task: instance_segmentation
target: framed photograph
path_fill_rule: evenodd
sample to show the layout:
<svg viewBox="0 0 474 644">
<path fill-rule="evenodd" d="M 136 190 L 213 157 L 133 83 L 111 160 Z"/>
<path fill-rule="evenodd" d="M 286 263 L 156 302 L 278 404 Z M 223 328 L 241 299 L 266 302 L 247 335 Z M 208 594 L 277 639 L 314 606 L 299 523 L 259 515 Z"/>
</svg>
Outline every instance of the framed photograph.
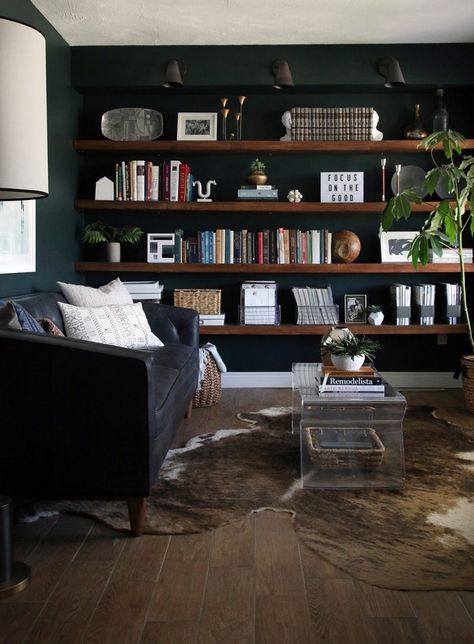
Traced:
<svg viewBox="0 0 474 644">
<path fill-rule="evenodd" d="M 362 324 L 367 323 L 367 296 L 364 294 L 346 294 L 344 297 L 344 301 L 345 323 L 357 323 Z"/>
<path fill-rule="evenodd" d="M 206 141 L 217 140 L 217 112 L 212 113 L 200 112 L 191 113 L 185 112 L 178 113 L 177 128 L 177 140 L 195 141 Z"/>
<path fill-rule="evenodd" d="M 36 272 L 36 251 L 35 221 L 36 203 L 34 199 L 25 201 L 0 201 L 0 274 Z"/>
<path fill-rule="evenodd" d="M 381 257 L 381 262 L 407 262 L 411 261 L 408 256 L 412 242 L 418 234 L 418 231 L 392 231 L 386 232 L 380 231 Z"/>
</svg>

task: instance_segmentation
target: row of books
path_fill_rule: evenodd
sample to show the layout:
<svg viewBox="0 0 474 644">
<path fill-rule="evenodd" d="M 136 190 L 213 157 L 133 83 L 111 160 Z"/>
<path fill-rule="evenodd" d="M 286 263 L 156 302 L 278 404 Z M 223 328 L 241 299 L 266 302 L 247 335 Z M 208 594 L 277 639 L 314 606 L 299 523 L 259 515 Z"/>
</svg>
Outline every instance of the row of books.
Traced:
<svg viewBox="0 0 474 644">
<path fill-rule="evenodd" d="M 435 317 L 443 323 L 457 324 L 461 316 L 461 288 L 459 284 L 442 282 L 435 284 L 416 284 L 412 286 L 405 284 L 391 284 L 390 289 L 391 306 L 394 320 L 396 325 L 409 325 L 411 320 L 422 325 L 430 325 L 434 323 Z"/>
<path fill-rule="evenodd" d="M 459 263 L 460 259 L 460 251 L 455 248 L 443 248 L 440 255 L 435 254 L 430 248 L 428 255 L 430 262 L 435 263 Z M 462 255 L 464 262 L 468 263 L 472 263 L 473 259 L 473 248 L 462 248 Z"/>
<path fill-rule="evenodd" d="M 339 322 L 339 309 L 334 303 L 331 285 L 323 288 L 302 287 L 293 287 L 292 290 L 297 307 L 297 324 L 305 325 L 306 324 L 331 324 Z"/>
<path fill-rule="evenodd" d="M 196 236 L 184 237 L 182 229 L 175 231 L 175 263 L 229 264 L 314 264 L 331 263 L 331 233 L 326 230 L 311 230 L 305 231 L 294 229 L 279 228 L 274 230 L 267 229 L 260 231 L 222 229 L 199 231 Z"/>
<path fill-rule="evenodd" d="M 145 160 L 118 161 L 115 165 L 114 196 L 117 201 L 164 201 L 187 202 L 192 201 L 194 196 L 193 179 L 189 165 L 178 160 L 167 160 L 158 164 Z"/>
<path fill-rule="evenodd" d="M 373 121 L 374 111 L 372 107 L 322 108 L 308 108 L 296 107 L 291 109 L 291 140 L 370 140 L 373 127 Z"/>
</svg>

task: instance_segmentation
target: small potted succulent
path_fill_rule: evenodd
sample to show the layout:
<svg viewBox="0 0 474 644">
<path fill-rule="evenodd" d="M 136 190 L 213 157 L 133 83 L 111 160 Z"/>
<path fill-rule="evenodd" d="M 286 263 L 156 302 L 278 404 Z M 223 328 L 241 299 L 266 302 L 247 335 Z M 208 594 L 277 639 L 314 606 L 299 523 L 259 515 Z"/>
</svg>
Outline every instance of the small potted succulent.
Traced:
<svg viewBox="0 0 474 644">
<path fill-rule="evenodd" d="M 383 311 L 379 305 L 374 304 L 368 306 L 368 313 L 369 311 L 368 320 L 369 324 L 376 325 L 381 325 L 383 321 L 384 317 Z"/>
<path fill-rule="evenodd" d="M 254 185 L 265 185 L 268 179 L 268 178 L 265 172 L 267 166 L 257 158 L 249 164 L 249 168 L 251 172 L 248 176 L 248 181 Z"/>
<path fill-rule="evenodd" d="M 338 369 L 356 371 L 360 369 L 366 359 L 373 360 L 376 350 L 380 348 L 380 344 L 376 341 L 367 338 L 364 336 L 346 335 L 336 340 L 330 340 L 325 344 L 330 353 L 332 364 Z"/>
<path fill-rule="evenodd" d="M 82 233 L 82 242 L 93 244 L 107 242 L 107 260 L 110 262 L 120 262 L 121 254 L 121 243 L 134 243 L 138 242 L 144 233 L 141 228 L 134 226 L 129 226 L 117 227 L 98 221 L 85 226 Z"/>
</svg>

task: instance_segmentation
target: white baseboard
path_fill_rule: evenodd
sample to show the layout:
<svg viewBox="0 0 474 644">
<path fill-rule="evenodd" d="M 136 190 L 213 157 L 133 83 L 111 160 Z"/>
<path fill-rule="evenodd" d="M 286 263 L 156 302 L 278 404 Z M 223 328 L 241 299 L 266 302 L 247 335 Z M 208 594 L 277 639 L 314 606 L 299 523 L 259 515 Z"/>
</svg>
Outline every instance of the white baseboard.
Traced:
<svg viewBox="0 0 474 644">
<path fill-rule="evenodd" d="M 382 372 L 382 374 L 395 388 L 414 389 L 440 389 L 457 388 L 462 386 L 462 378 L 454 379 L 452 372 Z M 291 372 L 228 372 L 222 374 L 222 388 L 291 388 Z"/>
</svg>

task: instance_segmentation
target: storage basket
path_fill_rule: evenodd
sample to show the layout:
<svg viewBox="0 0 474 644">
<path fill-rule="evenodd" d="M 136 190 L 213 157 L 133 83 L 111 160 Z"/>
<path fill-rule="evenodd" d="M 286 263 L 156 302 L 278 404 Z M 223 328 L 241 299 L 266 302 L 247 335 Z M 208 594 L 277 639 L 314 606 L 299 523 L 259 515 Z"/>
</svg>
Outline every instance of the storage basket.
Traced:
<svg viewBox="0 0 474 644">
<path fill-rule="evenodd" d="M 368 428 L 364 429 L 370 437 L 372 444 L 372 448 L 343 448 L 321 447 L 319 443 L 319 430 L 322 428 L 312 427 L 307 427 L 304 429 L 307 449 L 309 457 L 313 464 L 322 469 L 333 469 L 337 470 L 354 469 L 372 469 L 378 467 L 382 462 L 384 457 L 385 449 L 375 430 Z"/>
<path fill-rule="evenodd" d="M 174 289 L 174 305 L 177 306 L 187 308 L 191 308 L 197 311 L 201 314 L 219 314 L 221 307 L 221 289 Z"/>
<path fill-rule="evenodd" d="M 221 397 L 221 373 L 213 357 L 210 352 L 206 350 L 206 361 L 203 380 L 202 380 L 200 389 L 196 391 L 193 397 L 192 405 L 194 408 L 207 407 L 212 406 L 218 403 Z"/>
<path fill-rule="evenodd" d="M 474 413 L 474 355 L 467 355 L 462 357 L 462 367 L 463 387 L 463 391 L 465 404 L 469 412 Z"/>
</svg>

